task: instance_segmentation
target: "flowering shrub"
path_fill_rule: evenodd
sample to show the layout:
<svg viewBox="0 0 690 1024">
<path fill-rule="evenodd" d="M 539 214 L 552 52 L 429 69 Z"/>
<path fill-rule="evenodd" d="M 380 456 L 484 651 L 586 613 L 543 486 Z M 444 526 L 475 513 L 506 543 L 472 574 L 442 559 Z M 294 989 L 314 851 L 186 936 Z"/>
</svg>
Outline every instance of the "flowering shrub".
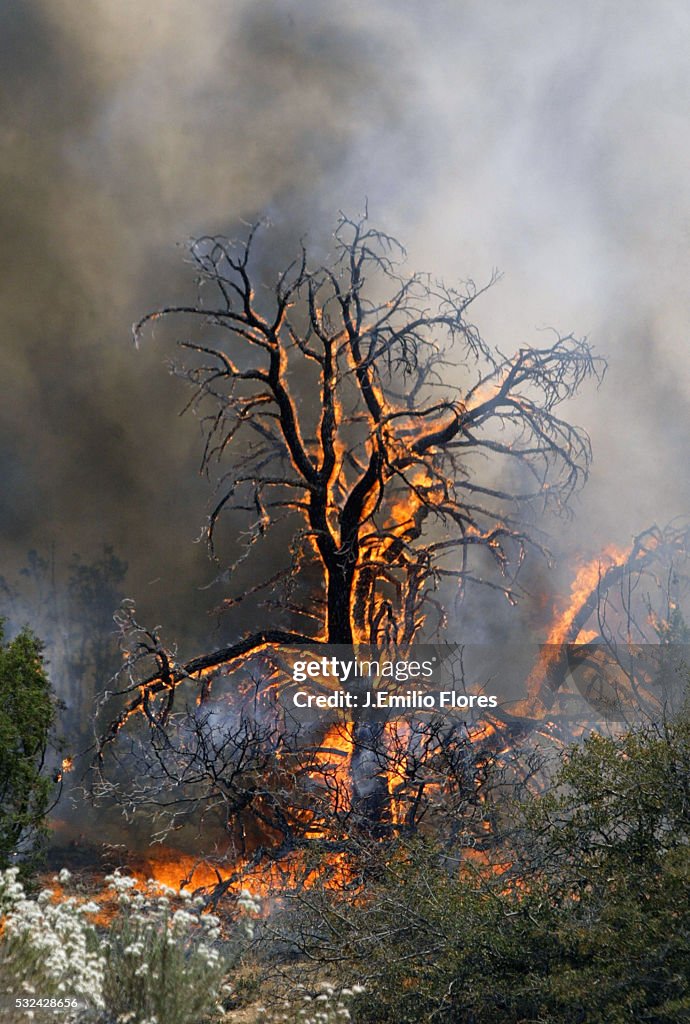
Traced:
<svg viewBox="0 0 690 1024">
<path fill-rule="evenodd" d="M 352 1019 L 348 1004 L 353 997 L 364 993 L 364 988 L 356 985 L 349 989 L 338 989 L 326 982 L 319 984 L 315 995 L 304 987 L 298 987 L 293 996 L 284 1000 L 277 1006 L 269 1008 L 259 1007 L 257 1020 L 262 1024 L 348 1024 Z"/>
<path fill-rule="evenodd" d="M 15 998 L 62 999 L 68 998 L 95 1011 L 103 1008 L 103 988 L 105 961 L 93 940 L 93 928 L 88 917 L 99 908 L 94 903 L 80 903 L 72 897 L 57 903 L 52 902 L 52 891 L 44 890 L 34 899 L 28 898 L 18 878 L 18 868 L 14 867 L 0 873 L 0 915 L 2 922 L 2 939 L 0 943 L 0 998 L 5 1020 L 26 1018 L 26 1009 L 15 1012 Z M 43 1019 L 40 1007 L 31 1017 Z M 59 881 L 67 881 L 66 873 L 62 873 Z"/>
<path fill-rule="evenodd" d="M 237 902 L 238 907 L 242 913 L 240 921 L 241 927 L 247 938 L 253 939 L 255 932 L 255 918 L 260 913 L 262 908 L 260 899 L 256 896 L 251 894 L 248 889 L 242 889 L 239 895 Z"/>
<path fill-rule="evenodd" d="M 231 989 L 224 982 L 231 964 L 227 949 L 234 948 L 234 958 L 253 930 L 252 916 L 260 910 L 260 903 L 244 890 L 238 901 L 241 915 L 234 943 L 220 945 L 219 919 L 202 912 L 202 901 L 151 882 L 140 892 L 133 878 L 116 873 L 106 878 L 108 897 L 115 900 L 117 909 L 107 929 L 98 929 L 92 917 L 101 909 L 97 904 L 66 897 L 55 900 L 52 890 L 44 890 L 35 898 L 29 898 L 17 878 L 17 868 L 0 873 L 0 1015 L 2 1022 L 55 1020 L 56 1001 L 63 1000 L 58 1019 L 65 1022 L 102 1022 L 106 1024 L 195 1024 L 217 1012 L 220 998 Z M 15 1006 L 16 999 L 22 999 L 52 1005 Z M 62 886 L 69 882 L 69 873 L 63 870 L 56 879 Z"/>
<path fill-rule="evenodd" d="M 120 1024 L 196 1024 L 199 1019 L 212 1013 L 218 1004 L 224 979 L 229 966 L 218 950 L 219 922 L 217 917 L 202 914 L 202 901 L 193 899 L 190 894 L 150 883 L 144 892 L 136 891 L 134 879 L 116 873 L 106 879 L 118 900 L 119 910 L 101 944 L 105 961 L 103 997 L 111 1017 Z M 174 909 L 173 897 L 183 898 L 184 907 Z"/>
</svg>

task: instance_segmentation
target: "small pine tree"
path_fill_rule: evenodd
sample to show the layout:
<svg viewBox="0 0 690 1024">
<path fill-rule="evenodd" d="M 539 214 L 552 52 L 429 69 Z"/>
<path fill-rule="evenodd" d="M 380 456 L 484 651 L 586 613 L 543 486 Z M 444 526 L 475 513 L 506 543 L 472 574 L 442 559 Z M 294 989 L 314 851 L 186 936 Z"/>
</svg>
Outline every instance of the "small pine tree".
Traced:
<svg viewBox="0 0 690 1024">
<path fill-rule="evenodd" d="M 5 640 L 4 623 L 0 619 L 0 869 L 18 859 L 29 861 L 38 854 L 45 834 L 44 819 L 53 794 L 54 782 L 46 763 L 50 734 L 56 707 L 42 654 L 43 644 L 26 628 L 11 641 Z"/>
</svg>

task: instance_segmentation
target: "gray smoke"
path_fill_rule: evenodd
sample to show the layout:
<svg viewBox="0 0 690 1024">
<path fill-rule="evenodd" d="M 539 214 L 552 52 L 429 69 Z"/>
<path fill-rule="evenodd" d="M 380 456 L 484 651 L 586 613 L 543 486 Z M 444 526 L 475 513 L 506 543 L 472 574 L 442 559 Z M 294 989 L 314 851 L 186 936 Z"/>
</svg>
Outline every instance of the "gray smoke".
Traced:
<svg viewBox="0 0 690 1024">
<path fill-rule="evenodd" d="M 323 245 L 339 208 L 358 212 L 367 196 L 374 221 L 405 241 L 412 265 L 447 278 L 487 279 L 496 265 L 505 278 L 476 308 L 480 327 L 505 350 L 536 339 L 544 326 L 587 335 L 611 363 L 604 387 L 579 401 L 570 414 L 590 430 L 596 454 L 594 473 L 561 546 L 594 552 L 609 539 L 623 544 L 637 528 L 690 509 L 685 449 L 690 432 L 687 280 L 690 196 L 687 184 L 690 10 L 681 0 L 552 4 L 549 0 L 415 3 L 386 0 L 325 4 L 316 0 L 147 0 L 91 0 L 6 0 L 0 8 L 3 228 L 2 405 L 2 572 L 19 566 L 30 546 L 88 554 L 109 541 L 130 565 L 128 588 L 146 621 L 163 623 L 171 635 L 198 637 L 209 628 L 203 612 L 221 595 L 197 589 L 212 575 L 202 546 L 193 544 L 206 510 L 208 486 L 196 476 L 200 438 L 194 420 L 176 417 L 188 395 L 164 370 L 171 352 L 152 340 L 135 354 L 128 326 L 145 311 L 192 295 L 192 273 L 184 261 L 184 242 L 201 232 L 235 231 L 239 221 L 269 214 L 282 237 L 305 233 Z"/>
</svg>

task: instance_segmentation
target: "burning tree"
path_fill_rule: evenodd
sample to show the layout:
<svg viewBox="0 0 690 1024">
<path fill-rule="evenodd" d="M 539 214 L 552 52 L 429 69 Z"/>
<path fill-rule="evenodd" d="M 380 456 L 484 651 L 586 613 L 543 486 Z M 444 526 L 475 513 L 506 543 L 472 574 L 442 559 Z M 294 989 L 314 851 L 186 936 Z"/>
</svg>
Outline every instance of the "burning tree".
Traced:
<svg viewBox="0 0 690 1024">
<path fill-rule="evenodd" d="M 518 573 L 529 548 L 545 551 L 535 516 L 567 510 L 568 499 L 586 478 L 592 454 L 586 433 L 560 416 L 560 408 L 590 376 L 600 381 L 605 365 L 585 339 L 555 333 L 544 347 L 523 345 L 510 355 L 489 346 L 468 316 L 483 291 L 470 281 L 455 289 L 420 273 L 403 273 L 404 247 L 367 220 L 339 216 L 332 258 L 313 267 L 304 243 L 270 289 L 263 288 L 261 226 L 252 227 L 242 242 L 203 236 L 190 248 L 200 283 L 197 302 L 151 312 L 134 326 L 136 341 L 153 322 L 175 318 L 191 327 L 192 338 L 179 342 L 186 358 L 173 369 L 193 386 L 190 406 L 198 413 L 204 431 L 203 470 L 219 467 L 219 491 L 205 529 L 211 553 L 220 562 L 215 538 L 222 520 L 229 521 L 246 542 L 239 556 L 222 565 L 220 578 L 231 584 L 245 562 L 271 568 L 244 593 L 227 596 L 222 605 L 228 611 L 251 599 L 259 602 L 273 623 L 184 663 L 153 633 L 128 618 L 127 682 L 115 694 L 122 703 L 100 746 L 112 742 L 132 715 L 140 711 L 149 723 L 158 785 L 179 787 L 170 803 L 189 807 L 194 782 L 233 817 L 249 805 L 283 844 L 316 827 L 295 795 L 298 778 L 328 775 L 330 794 L 342 786 L 342 773 L 321 752 L 350 745 L 353 785 L 374 817 L 381 818 L 382 791 L 392 792 L 390 756 L 396 757 L 398 786 L 418 788 L 424 775 L 408 744 L 404 755 L 390 755 L 396 743 L 380 743 L 384 729 L 356 722 L 343 738 L 321 737 L 305 768 L 304 754 L 287 756 L 284 732 L 235 722 L 231 731 L 203 711 L 218 673 L 240 672 L 276 646 L 367 645 L 405 653 L 413 642 L 444 634 L 449 592 L 459 601 L 471 587 L 490 588 L 514 604 L 519 594 Z M 295 811 L 287 816 L 267 778 L 279 752 L 292 781 L 288 787 Z M 177 689 L 196 683 L 200 710 L 183 712 L 184 728 L 173 738 Z M 451 751 L 453 744 L 439 735 L 431 747 Z"/>
<path fill-rule="evenodd" d="M 690 635 L 682 612 L 690 584 L 687 569 L 690 546 L 690 526 L 679 519 L 662 528 L 651 526 L 637 535 L 627 550 L 609 546 L 598 558 L 581 566 L 573 579 L 568 603 L 555 617 L 540 656 L 527 681 L 528 696 L 520 710 L 526 714 L 541 716 L 552 708 L 568 674 L 593 708 L 608 718 L 630 725 L 659 720 L 678 712 L 685 698 Z"/>
<path fill-rule="evenodd" d="M 259 545 L 275 534 L 289 539 L 290 562 L 255 585 L 252 595 L 265 591 L 277 628 L 259 630 L 230 645 L 181 665 L 162 662 L 127 711 L 186 679 L 200 679 L 273 643 L 390 644 L 407 648 L 422 632 L 445 627 L 447 613 L 433 598 L 443 580 L 454 580 L 461 594 L 471 583 L 495 588 L 511 602 L 516 601 L 516 576 L 529 546 L 543 547 L 529 525 L 532 512 L 563 511 L 572 492 L 586 478 L 591 456 L 588 435 L 559 416 L 558 409 L 590 375 L 600 379 L 605 365 L 585 340 L 558 335 L 544 348 L 522 346 L 510 357 L 490 348 L 467 316 L 482 291 L 469 281 L 462 289 L 450 288 L 421 274 L 401 275 L 402 245 L 382 231 L 340 215 L 333 261 L 312 270 L 305 247 L 279 276 L 271 297 L 255 294 L 261 268 L 255 267 L 256 227 L 241 244 L 217 237 L 201 237 L 190 250 L 204 287 L 197 305 L 168 307 L 143 318 L 134 328 L 137 341 L 147 325 L 163 317 L 184 316 L 202 321 L 209 337 L 179 343 L 195 362 L 176 368 L 195 388 L 191 404 L 201 413 L 205 432 L 204 470 L 230 457 L 231 467 L 220 479 L 220 496 L 208 519 L 207 538 L 213 555 L 218 522 L 232 510 L 245 516 L 245 550 L 222 574 L 229 580 L 246 557 L 260 565 Z M 247 599 L 247 593 L 225 599 L 227 609 Z"/>
</svg>

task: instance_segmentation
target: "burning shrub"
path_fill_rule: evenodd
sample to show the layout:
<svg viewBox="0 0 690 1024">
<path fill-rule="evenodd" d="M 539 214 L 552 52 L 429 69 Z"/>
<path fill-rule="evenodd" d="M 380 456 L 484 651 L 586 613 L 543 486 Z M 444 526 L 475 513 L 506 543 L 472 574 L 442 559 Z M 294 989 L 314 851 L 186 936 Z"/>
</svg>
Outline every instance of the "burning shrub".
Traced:
<svg viewBox="0 0 690 1024">
<path fill-rule="evenodd" d="M 506 970 L 507 962 L 498 956 L 498 903 L 487 894 L 498 895 L 501 886 L 475 873 L 459 881 L 456 860 L 451 865 L 443 851 L 433 843 L 420 837 L 397 845 L 395 851 L 389 846 L 371 847 L 368 857 L 366 885 L 355 901 L 348 892 L 334 893 L 311 891 L 305 899 L 294 897 L 292 918 L 285 925 L 300 952 L 319 969 L 336 967 L 341 985 L 363 984 L 367 996 L 358 995 L 353 1004 L 354 1019 L 382 1024 L 411 1024 L 431 1019 L 449 1023 L 470 1018 L 471 1003 L 458 979 L 472 976 L 472 986 L 491 984 L 490 977 L 481 978 L 482 964 L 496 970 Z"/>
<path fill-rule="evenodd" d="M 109 887 L 96 897 L 116 900 L 116 909 L 107 929 L 98 928 L 92 917 L 103 908 L 95 901 L 82 902 L 74 896 L 55 898 L 52 890 L 44 890 L 34 899 L 27 897 L 13 867 L 0 876 L 0 911 L 3 915 L 0 943 L 0 995 L 9 1021 L 52 1020 L 59 1001 L 63 1021 L 106 1024 L 194 1024 L 215 1014 L 223 994 L 230 990 L 224 981 L 252 932 L 251 916 L 257 912 L 257 901 L 247 892 L 237 901 L 242 913 L 234 937 L 220 945 L 219 918 L 203 913 L 202 901 L 151 882 L 142 892 L 133 878 L 116 873 L 106 878 Z M 64 885 L 69 881 L 69 873 L 63 870 L 57 880 Z M 17 999 L 23 999 L 27 1005 L 16 1006 Z"/>
</svg>

